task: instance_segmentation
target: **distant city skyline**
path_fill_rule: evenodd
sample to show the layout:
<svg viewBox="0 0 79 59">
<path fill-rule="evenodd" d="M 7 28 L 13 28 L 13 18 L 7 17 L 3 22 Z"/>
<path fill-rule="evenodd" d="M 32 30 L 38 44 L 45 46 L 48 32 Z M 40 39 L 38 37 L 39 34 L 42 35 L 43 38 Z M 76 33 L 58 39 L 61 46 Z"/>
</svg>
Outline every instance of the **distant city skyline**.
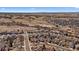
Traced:
<svg viewBox="0 0 79 59">
<path fill-rule="evenodd" d="M 73 7 L 0 7 L 0 12 L 9 12 L 20 13 L 18 12 L 22 13 L 20 12 L 24 13 L 37 12 L 79 12 L 79 8 Z"/>
</svg>

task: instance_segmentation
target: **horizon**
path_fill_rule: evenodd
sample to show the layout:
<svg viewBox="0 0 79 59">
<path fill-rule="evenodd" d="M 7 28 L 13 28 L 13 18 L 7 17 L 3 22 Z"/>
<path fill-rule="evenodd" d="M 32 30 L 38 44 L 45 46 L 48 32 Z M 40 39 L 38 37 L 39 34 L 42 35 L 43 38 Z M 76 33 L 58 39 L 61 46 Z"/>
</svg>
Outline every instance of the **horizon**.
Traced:
<svg viewBox="0 0 79 59">
<path fill-rule="evenodd" d="M 0 13 L 57 13 L 70 12 L 79 12 L 79 8 L 73 7 L 0 7 Z"/>
</svg>

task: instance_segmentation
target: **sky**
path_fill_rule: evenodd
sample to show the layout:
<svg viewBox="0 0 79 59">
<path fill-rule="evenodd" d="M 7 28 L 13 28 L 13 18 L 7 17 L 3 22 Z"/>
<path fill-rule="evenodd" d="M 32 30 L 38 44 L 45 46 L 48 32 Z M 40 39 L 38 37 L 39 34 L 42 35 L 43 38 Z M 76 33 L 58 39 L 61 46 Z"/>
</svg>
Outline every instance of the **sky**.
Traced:
<svg viewBox="0 0 79 59">
<path fill-rule="evenodd" d="M 4 6 L 9 7 L 79 7 L 79 0 L 0 0 L 0 7 L 6 7 Z"/>
<path fill-rule="evenodd" d="M 20 13 L 18 12 L 22 13 L 20 12 L 24 13 L 35 12 L 79 12 L 79 8 L 73 7 L 0 7 L 0 12 L 11 12 Z"/>
<path fill-rule="evenodd" d="M 7 13 L 11 12 L 15 13 L 13 12 L 18 13 L 24 13 L 37 12 L 79 12 L 79 0 L 0 0 L 0 12 L 9 12 Z"/>
</svg>

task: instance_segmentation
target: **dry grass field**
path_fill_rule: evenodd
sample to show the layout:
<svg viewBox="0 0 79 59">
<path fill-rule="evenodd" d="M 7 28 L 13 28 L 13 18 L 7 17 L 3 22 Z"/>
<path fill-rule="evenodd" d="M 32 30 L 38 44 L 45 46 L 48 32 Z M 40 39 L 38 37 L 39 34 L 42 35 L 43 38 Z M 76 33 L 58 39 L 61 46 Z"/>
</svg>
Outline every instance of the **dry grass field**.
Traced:
<svg viewBox="0 0 79 59">
<path fill-rule="evenodd" d="M 0 16 L 0 51 L 78 51 L 79 49 L 79 14 L 77 13 L 24 13 L 26 14 L 20 13 L 1 13 Z"/>
</svg>

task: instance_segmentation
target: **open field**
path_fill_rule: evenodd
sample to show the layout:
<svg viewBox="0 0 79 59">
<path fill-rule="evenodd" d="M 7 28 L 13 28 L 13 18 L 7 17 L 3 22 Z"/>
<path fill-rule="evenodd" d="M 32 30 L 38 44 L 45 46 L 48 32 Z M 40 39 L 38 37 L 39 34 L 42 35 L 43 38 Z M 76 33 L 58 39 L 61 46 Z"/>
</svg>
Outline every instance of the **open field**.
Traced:
<svg viewBox="0 0 79 59">
<path fill-rule="evenodd" d="M 21 13 L 1 13 L 0 16 L 0 51 L 78 51 L 79 49 L 79 13 L 23 13 L 25 14 Z"/>
</svg>

